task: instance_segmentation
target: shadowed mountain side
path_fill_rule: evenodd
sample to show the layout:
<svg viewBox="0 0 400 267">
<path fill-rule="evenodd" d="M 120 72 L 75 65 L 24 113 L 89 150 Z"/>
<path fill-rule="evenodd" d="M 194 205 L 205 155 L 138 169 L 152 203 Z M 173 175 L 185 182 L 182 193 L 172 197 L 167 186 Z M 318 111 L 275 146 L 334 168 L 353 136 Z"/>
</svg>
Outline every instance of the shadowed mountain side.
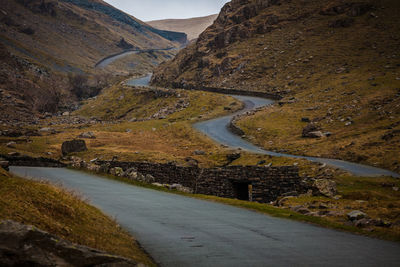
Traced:
<svg viewBox="0 0 400 267">
<path fill-rule="evenodd" d="M 135 18 L 99 0 L 66 0 L 62 1 L 48 0 L 10 0 L 2 2 L 0 9 L 0 52 L 1 56 L 0 81 L 1 115 L 3 122 L 10 122 L 17 123 L 26 120 L 31 120 L 33 115 L 37 112 L 43 113 L 48 112 L 53 113 L 61 109 L 65 111 L 76 108 L 76 100 L 94 96 L 103 88 L 113 81 L 116 75 L 126 75 L 132 72 L 142 74 L 147 73 L 157 64 L 171 57 L 172 53 L 148 53 L 121 63 L 117 62 L 108 68 L 101 71 L 93 67 L 101 59 L 111 55 L 134 49 L 143 50 L 158 48 L 180 47 L 182 43 L 186 43 L 186 35 L 181 33 L 162 31 L 155 29 Z"/>
<path fill-rule="evenodd" d="M 60 72 L 90 72 L 97 61 L 107 56 L 129 49 L 137 48 L 139 49 L 176 47 L 178 44 L 170 41 L 186 42 L 184 34 L 168 32 L 162 32 L 111 6 L 102 1 L 82 0 L 66 0 L 60 1 L 48 0 L 44 1 L 34 0 L 9 0 L 2 5 L 0 14 L 1 28 L 0 41 L 13 53 L 46 66 L 53 70 Z"/>
</svg>

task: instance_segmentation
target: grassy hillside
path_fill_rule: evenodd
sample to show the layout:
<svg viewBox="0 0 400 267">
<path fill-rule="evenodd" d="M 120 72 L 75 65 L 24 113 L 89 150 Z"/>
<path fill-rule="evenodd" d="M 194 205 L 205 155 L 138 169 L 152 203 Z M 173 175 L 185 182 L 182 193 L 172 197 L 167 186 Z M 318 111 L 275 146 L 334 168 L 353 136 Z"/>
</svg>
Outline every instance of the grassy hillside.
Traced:
<svg viewBox="0 0 400 267">
<path fill-rule="evenodd" d="M 43 119 L 36 125 L 21 128 L 15 131 L 36 131 L 44 127 L 49 127 L 56 132 L 42 132 L 41 136 L 19 137 L 12 137 L 0 136 L 0 155 L 15 152 L 37 157 L 42 156 L 57 159 L 61 157 L 61 142 L 75 138 L 82 133 L 90 131 L 95 135 L 96 139 L 85 139 L 89 151 L 74 154 L 88 161 L 95 158 L 112 159 L 115 155 L 120 160 L 168 162 L 173 161 L 183 165 L 192 164 L 196 161 L 200 166 L 219 166 L 229 163 L 227 156 L 235 152 L 213 142 L 192 128 L 193 123 L 232 112 L 240 108 L 241 104 L 233 98 L 224 95 L 195 91 L 134 88 L 127 86 L 122 83 L 117 83 L 100 94 L 97 98 L 86 101 L 80 109 L 70 115 Z M 303 163 L 303 161 L 250 154 L 241 151 L 241 157 L 231 163 L 236 165 L 245 164 L 256 164 L 260 161 L 270 162 L 276 165 L 291 165 L 295 162 Z M 310 164 L 305 164 L 304 171 L 312 171 Z M 17 142 L 11 147 L 7 147 L 8 142 Z M 7 129 L 0 126 L 0 131 Z M 205 153 L 195 153 L 201 150 Z"/>
<path fill-rule="evenodd" d="M 201 17 L 186 19 L 173 19 L 157 20 L 145 22 L 155 28 L 172 31 L 183 32 L 187 34 L 189 41 L 195 39 L 209 26 L 214 22 L 218 15 L 214 14 L 209 16 Z"/>
<path fill-rule="evenodd" d="M 129 234 L 120 228 L 117 223 L 102 213 L 98 209 L 91 206 L 73 193 L 69 192 L 46 183 L 36 182 L 16 177 L 0 169 L 0 220 L 8 219 L 29 225 L 31 225 L 72 242 L 105 251 L 109 253 L 131 258 L 137 261 L 151 266 L 155 265 L 151 259 L 143 251 Z"/>
<path fill-rule="evenodd" d="M 340 0 L 332 1 L 270 1 L 266 2 L 233 0 L 224 7 L 213 25 L 203 32 L 196 43 L 183 50 L 172 60 L 160 66 L 155 72 L 153 83 L 166 86 L 207 86 L 268 92 L 284 96 L 281 102 L 252 116 L 243 118 L 238 123 L 244 130 L 248 139 L 270 150 L 284 150 L 291 153 L 340 158 L 382 167 L 400 172 L 400 164 L 397 160 L 400 156 L 399 138 L 400 128 L 400 71 L 398 48 L 400 44 L 400 6 L 398 1 L 391 0 L 359 1 Z M 302 118 L 315 124 L 323 132 L 330 132 L 331 136 L 317 139 L 302 138 L 302 130 L 307 124 Z"/>
</svg>

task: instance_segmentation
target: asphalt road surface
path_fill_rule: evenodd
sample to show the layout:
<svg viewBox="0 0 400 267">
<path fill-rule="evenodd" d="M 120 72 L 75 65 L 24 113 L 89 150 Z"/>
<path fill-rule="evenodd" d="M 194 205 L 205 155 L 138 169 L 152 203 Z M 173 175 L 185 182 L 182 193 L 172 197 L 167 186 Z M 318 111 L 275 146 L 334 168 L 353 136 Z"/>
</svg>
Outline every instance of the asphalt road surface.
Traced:
<svg viewBox="0 0 400 267">
<path fill-rule="evenodd" d="M 19 175 L 44 179 L 78 191 L 90 199 L 91 203 L 115 218 L 123 227 L 132 233 L 161 266 L 230 266 L 338 266 L 400 266 L 400 244 L 327 229 L 303 223 L 268 216 L 247 210 L 221 204 L 181 196 L 133 186 L 81 172 L 66 169 L 25 167 L 11 167 L 11 172 Z"/>
<path fill-rule="evenodd" d="M 265 150 L 255 145 L 232 133 L 227 127 L 234 116 L 240 113 L 272 104 L 273 100 L 266 99 L 258 97 L 232 95 L 245 104 L 244 110 L 222 117 L 217 118 L 202 122 L 196 123 L 194 127 L 208 136 L 218 143 L 234 148 L 239 148 L 250 152 L 280 157 L 285 157 L 305 159 L 315 162 L 317 162 L 339 168 L 359 176 L 368 176 L 372 177 L 379 176 L 390 176 L 400 178 L 399 174 L 391 171 L 370 166 L 350 162 L 341 160 L 293 155 Z"/>
</svg>

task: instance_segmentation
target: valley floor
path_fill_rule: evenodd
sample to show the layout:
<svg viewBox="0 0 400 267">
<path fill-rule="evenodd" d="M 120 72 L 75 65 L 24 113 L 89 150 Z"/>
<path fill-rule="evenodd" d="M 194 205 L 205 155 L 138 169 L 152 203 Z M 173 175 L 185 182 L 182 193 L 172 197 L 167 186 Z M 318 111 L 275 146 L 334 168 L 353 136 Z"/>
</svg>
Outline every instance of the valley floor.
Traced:
<svg viewBox="0 0 400 267">
<path fill-rule="evenodd" d="M 249 153 L 242 150 L 233 150 L 217 144 L 191 127 L 193 123 L 228 114 L 240 109 L 242 104 L 230 96 L 198 91 L 178 90 L 169 90 L 158 88 L 128 87 L 124 81 L 107 89 L 99 96 L 89 100 L 77 111 L 69 115 L 47 118 L 41 121 L 39 125 L 29 126 L 24 129 L 0 129 L 5 133 L 0 138 L 0 154 L 17 153 L 36 157 L 40 156 L 57 159 L 62 158 L 60 147 L 63 141 L 81 137 L 86 141 L 88 151 L 73 154 L 74 158 L 89 161 L 96 158 L 102 160 L 170 162 L 180 165 L 205 167 L 231 165 L 255 165 L 260 164 L 277 166 L 288 165 L 298 165 L 302 176 L 330 179 L 337 183 L 338 189 L 336 198 L 309 196 L 299 196 L 279 201 L 279 207 L 298 211 L 300 207 L 307 209 L 307 213 L 317 218 L 323 218 L 342 225 L 352 224 L 345 215 L 352 210 L 362 210 L 377 222 L 383 223 L 375 225 L 359 225 L 359 230 L 365 234 L 398 240 L 400 231 L 400 203 L 399 180 L 391 178 L 373 178 L 355 177 L 348 173 L 302 159 L 296 159 Z M 234 154 L 236 160 L 231 161 Z M 327 209 L 330 215 L 326 217 Z"/>
</svg>

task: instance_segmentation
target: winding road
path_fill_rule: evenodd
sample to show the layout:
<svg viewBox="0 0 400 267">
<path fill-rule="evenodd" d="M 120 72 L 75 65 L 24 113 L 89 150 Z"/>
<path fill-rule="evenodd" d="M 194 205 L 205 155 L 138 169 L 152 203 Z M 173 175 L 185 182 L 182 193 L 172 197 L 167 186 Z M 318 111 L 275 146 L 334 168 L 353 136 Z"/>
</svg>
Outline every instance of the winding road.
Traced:
<svg viewBox="0 0 400 267">
<path fill-rule="evenodd" d="M 90 200 L 94 205 L 115 218 L 126 229 L 134 235 L 141 244 L 161 266 L 177 267 L 182 266 L 227 266 L 232 267 L 253 266 L 399 266 L 400 258 L 400 244 L 328 229 L 304 223 L 273 217 L 248 210 L 225 205 L 134 186 L 82 172 L 67 169 L 31 167 L 10 167 L 11 172 L 20 176 L 49 181 L 79 192 Z M 279 156 L 300 157 L 266 151 L 244 140 L 228 131 L 226 126 L 235 114 L 195 124 L 194 126 L 218 142 L 236 148 L 241 148 L 249 151 Z M 387 171 L 351 163 L 326 159 L 306 158 L 310 160 L 331 164 L 363 174 L 386 174 Z M 254 97 L 234 96 L 245 103 L 245 110 L 240 112 L 271 104 L 272 100 Z M 150 77 L 146 75 L 143 79 L 127 82 L 132 85 L 146 85 Z"/>
<path fill-rule="evenodd" d="M 109 56 L 102 59 L 98 62 L 95 64 L 95 68 L 100 68 L 100 69 L 104 68 L 115 61 L 122 58 L 132 54 L 147 53 L 147 52 L 164 51 L 175 50 L 178 48 L 172 47 L 168 47 L 170 48 L 152 49 L 140 49 L 128 50 Z"/>
<path fill-rule="evenodd" d="M 342 160 L 294 155 L 274 152 L 263 149 L 253 144 L 234 134 L 229 130 L 228 126 L 233 117 L 244 112 L 248 111 L 273 104 L 274 100 L 257 97 L 234 95 L 230 95 L 244 103 L 244 109 L 229 115 L 201 122 L 197 123 L 192 126 L 215 141 L 231 148 L 237 149 L 239 148 L 243 150 L 255 153 L 269 155 L 279 157 L 284 157 L 304 159 L 311 161 L 329 165 L 349 172 L 355 175 L 368 177 L 387 176 L 391 176 L 396 178 L 400 178 L 400 174 L 387 170 L 361 164 L 354 163 Z M 147 86 L 151 79 L 151 74 L 140 78 L 131 79 L 126 82 L 127 85 L 136 86 Z"/>
<path fill-rule="evenodd" d="M 186 266 L 225 266 L 229 267 L 285 266 L 399 266 L 400 258 L 400 244 L 341 232 L 308 224 L 272 217 L 247 210 L 221 204 L 133 186 L 85 173 L 67 169 L 27 167 L 10 167 L 11 172 L 20 176 L 33 177 L 50 181 L 80 192 L 96 206 L 115 218 L 126 229 L 131 232 L 160 265 L 173 267 Z"/>
<path fill-rule="evenodd" d="M 228 128 L 229 125 L 234 116 L 247 111 L 261 107 L 270 105 L 274 103 L 273 100 L 255 97 L 231 95 L 245 104 L 245 109 L 230 115 L 198 123 L 193 126 L 197 129 L 202 132 L 217 142 L 232 148 L 239 148 L 250 152 L 269 155 L 279 157 L 284 157 L 304 159 L 311 161 L 329 165 L 349 172 L 355 175 L 360 176 L 372 177 L 381 176 L 391 176 L 396 178 L 400 178 L 399 174 L 391 171 L 370 166 L 350 162 L 341 160 L 324 158 L 302 156 L 268 151 L 257 146 L 232 133 Z"/>
</svg>

